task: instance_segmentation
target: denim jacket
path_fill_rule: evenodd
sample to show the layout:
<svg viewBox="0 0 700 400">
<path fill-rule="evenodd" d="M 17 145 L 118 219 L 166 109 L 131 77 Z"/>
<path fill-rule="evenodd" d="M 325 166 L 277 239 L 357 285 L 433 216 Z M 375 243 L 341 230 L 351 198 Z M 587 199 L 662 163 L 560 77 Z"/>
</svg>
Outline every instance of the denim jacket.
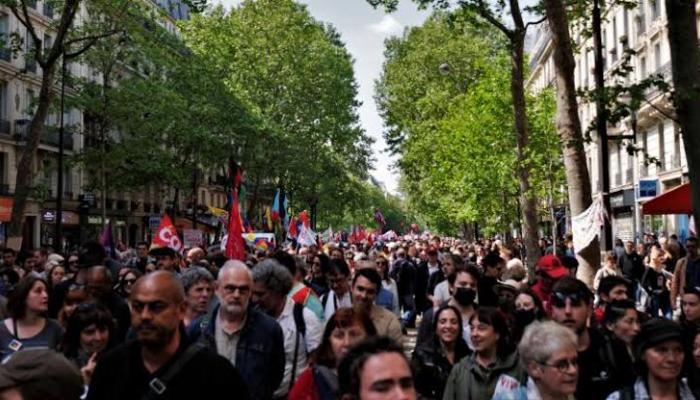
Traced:
<svg viewBox="0 0 700 400">
<path fill-rule="evenodd" d="M 247 312 L 247 318 L 236 347 L 236 367 L 247 384 L 251 398 L 263 400 L 271 399 L 274 391 L 281 383 L 285 365 L 285 356 L 282 330 L 275 320 L 250 306 Z M 219 309 L 218 305 L 212 312 L 194 321 L 188 328 L 188 334 L 192 340 L 198 340 L 217 352 L 215 334 L 215 324 Z"/>
</svg>

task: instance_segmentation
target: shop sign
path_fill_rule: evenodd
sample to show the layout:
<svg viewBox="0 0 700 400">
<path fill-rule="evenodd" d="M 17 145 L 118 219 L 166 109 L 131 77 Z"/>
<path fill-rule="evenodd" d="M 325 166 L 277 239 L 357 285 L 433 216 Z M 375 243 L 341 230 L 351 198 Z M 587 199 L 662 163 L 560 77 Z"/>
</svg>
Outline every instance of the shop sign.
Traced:
<svg viewBox="0 0 700 400">
<path fill-rule="evenodd" d="M 11 222 L 11 216 L 13 205 L 13 199 L 9 198 L 0 198 L 0 222 Z"/>
<path fill-rule="evenodd" d="M 157 215 L 150 215 L 149 218 L 149 227 L 152 232 L 156 231 L 158 228 L 160 224 L 161 216 L 156 214 Z"/>
<path fill-rule="evenodd" d="M 658 193 L 658 179 L 643 179 L 639 181 L 639 198 L 643 198 L 656 197 Z"/>
</svg>

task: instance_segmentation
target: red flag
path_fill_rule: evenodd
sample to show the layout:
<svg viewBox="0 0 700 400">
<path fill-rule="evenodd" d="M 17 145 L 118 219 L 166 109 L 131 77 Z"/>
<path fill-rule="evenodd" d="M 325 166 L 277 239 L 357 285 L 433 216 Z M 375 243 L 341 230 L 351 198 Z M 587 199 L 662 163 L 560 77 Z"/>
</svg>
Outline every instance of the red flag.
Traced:
<svg viewBox="0 0 700 400">
<path fill-rule="evenodd" d="M 290 238 L 295 238 L 298 236 L 297 223 L 296 219 L 292 216 L 290 220 L 289 225 L 287 231 L 287 236 Z"/>
<path fill-rule="evenodd" d="M 309 228 L 309 224 L 308 215 L 306 210 L 303 210 L 303 211 L 299 213 L 299 219 L 305 227 Z"/>
<path fill-rule="evenodd" d="M 152 241 L 152 244 L 158 247 L 168 247 L 180 253 L 183 249 L 183 244 L 179 237 L 178 237 L 176 229 L 168 215 L 164 214 L 161 219 L 160 224 Z"/>
<path fill-rule="evenodd" d="M 242 236 L 243 231 L 241 221 L 238 198 L 238 190 L 240 185 L 241 177 L 240 169 L 236 168 L 236 174 L 233 187 L 232 188 L 232 205 L 229 213 L 228 230 L 228 235 L 225 254 L 228 259 L 235 259 L 244 261 L 246 257 L 245 244 L 244 240 Z"/>
</svg>

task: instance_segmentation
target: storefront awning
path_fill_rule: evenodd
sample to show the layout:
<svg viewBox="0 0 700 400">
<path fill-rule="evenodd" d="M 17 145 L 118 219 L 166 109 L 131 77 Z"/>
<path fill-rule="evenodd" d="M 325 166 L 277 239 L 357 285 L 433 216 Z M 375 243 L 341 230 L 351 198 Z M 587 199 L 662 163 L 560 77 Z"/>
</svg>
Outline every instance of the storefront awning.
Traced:
<svg viewBox="0 0 700 400">
<path fill-rule="evenodd" d="M 642 204 L 642 214 L 647 215 L 683 214 L 691 214 L 692 210 L 691 197 L 691 192 L 690 183 L 685 183 L 650 200 Z"/>
</svg>

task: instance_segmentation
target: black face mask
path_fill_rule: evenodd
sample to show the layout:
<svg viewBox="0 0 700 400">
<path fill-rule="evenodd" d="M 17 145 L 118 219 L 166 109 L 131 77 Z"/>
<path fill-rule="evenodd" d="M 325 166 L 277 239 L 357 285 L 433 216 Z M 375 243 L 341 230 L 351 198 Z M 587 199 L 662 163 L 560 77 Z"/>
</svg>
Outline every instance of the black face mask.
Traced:
<svg viewBox="0 0 700 400">
<path fill-rule="evenodd" d="M 477 294 L 475 290 L 468 288 L 461 287 L 456 289 L 454 296 L 455 301 L 462 306 L 469 306 L 473 304 Z"/>
<path fill-rule="evenodd" d="M 525 327 L 534 321 L 536 316 L 535 313 L 535 309 L 530 310 L 520 309 L 513 312 L 516 322 L 519 327 Z"/>
</svg>

